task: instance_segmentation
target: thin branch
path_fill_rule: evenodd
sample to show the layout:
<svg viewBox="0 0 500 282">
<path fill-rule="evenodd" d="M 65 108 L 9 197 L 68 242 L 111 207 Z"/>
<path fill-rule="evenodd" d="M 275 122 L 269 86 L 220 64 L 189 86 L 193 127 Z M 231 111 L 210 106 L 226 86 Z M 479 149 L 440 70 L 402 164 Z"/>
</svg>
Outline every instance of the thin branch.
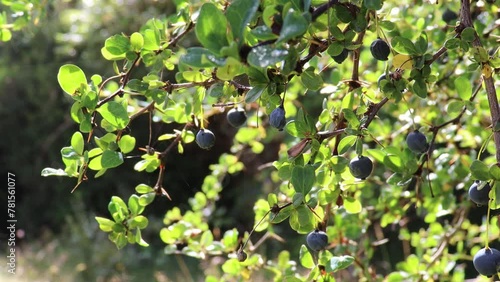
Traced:
<svg viewBox="0 0 500 282">
<path fill-rule="evenodd" d="M 170 40 L 169 45 L 170 46 L 175 47 L 180 40 L 181 39 L 189 32 L 194 28 L 195 24 L 191 21 L 187 26 L 186 29 L 179 34 L 175 37 Z"/>
<path fill-rule="evenodd" d="M 320 16 L 324 13 L 330 8 L 334 5 L 338 3 L 338 0 L 330 0 L 330 1 L 324 4 L 319 6 L 313 11 L 311 15 L 312 17 L 312 21 L 314 21 Z"/>
<path fill-rule="evenodd" d="M 376 104 L 372 104 L 369 109 L 368 113 L 368 117 L 364 124 L 363 125 L 364 128 L 368 128 L 368 127 L 382 107 L 390 100 L 386 97 L 384 97 L 381 101 Z"/>
<path fill-rule="evenodd" d="M 432 57 L 432 58 L 426 61 L 425 62 L 426 65 L 430 65 L 431 64 L 435 61 L 445 53 L 446 53 L 448 49 L 444 46 L 442 46 Z M 461 35 L 458 33 L 452 38 L 457 38 Z"/>
<path fill-rule="evenodd" d="M 488 99 L 493 129 L 500 120 L 500 108 L 496 94 L 496 91 L 494 83 L 493 76 L 491 75 L 487 77 L 483 75 L 483 78 Z M 460 17 L 459 15 L 461 24 L 464 28 L 469 27 L 474 28 L 470 11 L 470 4 L 469 0 L 462 0 L 461 2 Z M 494 139 L 496 151 L 496 160 L 500 163 L 500 131 L 494 131 Z M 483 48 L 482 44 L 478 36 L 476 31 L 475 34 L 475 38 L 472 42 L 473 47 Z"/>
<path fill-rule="evenodd" d="M 361 47 L 353 51 L 353 69 L 351 78 L 351 82 L 349 83 L 350 87 L 350 91 L 351 91 L 360 87 L 359 78 L 359 73 L 360 53 Z M 361 44 L 363 40 L 366 30 L 362 30 L 358 35 L 356 42 L 353 43 L 355 44 Z"/>
<path fill-rule="evenodd" d="M 123 90 L 125 86 L 128 82 L 129 81 L 132 70 L 134 69 L 141 57 L 138 54 L 137 56 L 131 65 L 128 71 L 123 75 L 119 75 L 122 76 L 121 85 L 115 92 L 101 100 L 97 103 L 96 109 L 100 107 L 115 97 L 123 93 Z"/>
<path fill-rule="evenodd" d="M 144 113 L 153 109 L 154 109 L 155 102 L 153 101 L 145 107 L 142 108 L 137 112 L 130 116 L 130 121 L 131 121 Z"/>
</svg>

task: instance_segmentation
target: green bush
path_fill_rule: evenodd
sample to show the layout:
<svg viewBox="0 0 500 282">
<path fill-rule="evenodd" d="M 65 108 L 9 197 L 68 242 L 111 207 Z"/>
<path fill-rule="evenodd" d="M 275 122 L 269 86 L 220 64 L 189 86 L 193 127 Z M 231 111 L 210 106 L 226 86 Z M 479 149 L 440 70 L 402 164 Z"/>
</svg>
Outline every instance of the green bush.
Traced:
<svg viewBox="0 0 500 282">
<path fill-rule="evenodd" d="M 120 249 L 132 244 L 149 246 L 143 235 L 151 221 L 145 213 L 159 197 L 176 198 L 165 179 L 176 165 L 169 156 L 201 143 L 196 136 L 200 129 L 215 132 L 215 148 L 228 141 L 216 135 L 229 123 L 216 117 L 237 106 L 247 111 L 246 125 L 236 129 L 230 148 L 221 154 L 200 187 L 188 201 L 189 208 L 179 204 L 166 211 L 159 237 L 165 244 L 165 254 L 182 254 L 204 260 L 211 257 L 223 257 L 221 271 L 206 276 L 206 281 L 230 281 L 264 277 L 278 281 L 368 281 L 375 280 L 398 281 L 458 281 L 478 275 L 471 266 L 473 256 L 479 249 L 499 244 L 498 218 L 490 215 L 500 207 L 500 167 L 500 114 L 494 79 L 500 67 L 493 11 L 499 8 L 494 3 L 474 6 L 464 0 L 459 7 L 425 2 L 410 6 L 393 1 L 258 1 L 236 0 L 229 3 L 222 1 L 176 1 L 176 12 L 165 17 L 151 18 L 135 31 L 107 37 L 100 52 L 114 75 L 92 74 L 72 63 L 61 66 L 57 75 L 59 85 L 73 101 L 70 116 L 79 127 L 66 147 L 60 149 L 64 168 L 44 168 L 42 176 L 67 176 L 76 178 L 75 190 L 91 178 L 104 177 L 112 170 L 128 173 L 123 163 L 141 151 L 141 157 L 133 166 L 134 171 L 154 174 L 157 181 L 133 184 L 136 193 L 126 197 L 112 196 L 108 206 L 109 216 L 95 216 L 99 226 Z M 221 211 L 219 205 L 226 177 L 248 173 L 252 158 L 258 158 L 273 146 L 278 146 L 279 154 L 272 163 L 260 166 L 254 176 L 263 188 L 253 206 L 255 222 L 251 231 L 232 228 L 222 231 L 214 220 Z M 467 199 L 467 188 L 476 180 L 490 181 L 489 205 L 478 208 Z M 328 237 L 327 247 L 312 251 L 305 245 L 306 235 L 315 230 L 324 231 Z M 285 248 L 270 258 L 263 249 L 273 244 L 272 238 L 282 242 L 293 241 L 300 237 L 300 246 Z M 429 144 L 417 144 L 418 150 L 408 148 L 406 136 L 416 130 L 424 134 Z M 137 120 L 144 115 L 149 121 L 148 143 L 136 136 Z M 385 59 L 384 49 L 369 47 L 380 38 L 390 45 L 388 61 L 377 61 L 372 55 Z M 455 25 L 442 21 L 442 15 L 450 8 L 461 11 Z M 172 132 L 158 134 L 152 124 L 171 124 Z M 370 159 L 358 167 L 350 161 L 362 156 Z M 288 227 L 301 236 L 285 236 Z M 346 61 L 338 58 L 346 49 L 348 54 Z M 244 202 L 247 195 L 237 195 Z"/>
</svg>

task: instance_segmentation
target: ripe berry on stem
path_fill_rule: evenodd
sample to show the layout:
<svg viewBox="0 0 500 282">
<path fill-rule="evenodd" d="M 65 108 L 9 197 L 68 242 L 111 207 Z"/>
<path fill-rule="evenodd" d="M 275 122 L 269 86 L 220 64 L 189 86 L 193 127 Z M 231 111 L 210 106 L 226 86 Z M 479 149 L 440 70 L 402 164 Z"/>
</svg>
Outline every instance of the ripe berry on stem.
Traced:
<svg viewBox="0 0 500 282">
<path fill-rule="evenodd" d="M 215 135 L 210 130 L 206 129 L 200 129 L 197 134 L 196 137 L 196 142 L 200 148 L 209 150 L 215 143 Z"/>
<path fill-rule="evenodd" d="M 323 231 L 315 230 L 308 234 L 306 238 L 306 242 L 310 249 L 314 251 L 319 251 L 325 248 L 328 244 L 328 238 L 327 234 Z"/>
<path fill-rule="evenodd" d="M 358 156 L 351 160 L 349 164 L 349 169 L 351 174 L 355 177 L 360 179 L 364 179 L 368 177 L 371 173 L 373 168 L 373 164 L 371 160 L 367 157 L 363 156 Z"/>
</svg>

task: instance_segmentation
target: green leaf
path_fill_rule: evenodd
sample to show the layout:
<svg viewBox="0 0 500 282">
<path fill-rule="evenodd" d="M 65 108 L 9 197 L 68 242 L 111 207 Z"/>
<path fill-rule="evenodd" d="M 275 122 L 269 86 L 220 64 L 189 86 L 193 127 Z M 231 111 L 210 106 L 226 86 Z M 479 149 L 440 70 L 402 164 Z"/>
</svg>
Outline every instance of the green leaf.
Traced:
<svg viewBox="0 0 500 282">
<path fill-rule="evenodd" d="M 287 12 L 284 19 L 279 38 L 278 39 L 277 44 L 281 43 L 302 35 L 306 32 L 309 25 L 308 20 L 304 17 L 302 13 L 291 8 Z"/>
<path fill-rule="evenodd" d="M 363 3 L 363 4 L 367 9 L 372 10 L 378 10 L 382 8 L 383 2 L 380 0 L 364 0 Z"/>
<path fill-rule="evenodd" d="M 470 80 L 469 80 L 467 75 L 459 75 L 454 81 L 455 90 L 459 93 L 458 94 L 462 100 L 467 100 L 471 97 L 472 93 L 472 86 Z"/>
<path fill-rule="evenodd" d="M 67 94 L 74 95 L 77 89 L 81 87 L 82 84 L 86 86 L 87 81 L 84 73 L 78 66 L 71 64 L 67 64 L 60 67 L 57 77 L 60 86 Z"/>
<path fill-rule="evenodd" d="M 495 180 L 494 185 L 492 188 L 492 191 L 490 191 L 490 198 L 494 200 L 490 202 L 489 207 L 490 208 L 494 210 L 499 209 L 500 209 L 500 182 Z"/>
<path fill-rule="evenodd" d="M 99 99 L 97 93 L 94 91 L 89 91 L 83 94 L 81 101 L 82 102 L 82 106 L 87 108 L 88 109 L 94 110 L 96 107 Z"/>
<path fill-rule="evenodd" d="M 108 60 L 118 60 L 125 59 L 127 52 L 131 50 L 130 39 L 122 35 L 115 35 L 105 40 L 105 46 L 101 50 L 103 57 Z"/>
<path fill-rule="evenodd" d="M 444 46 L 448 49 L 452 50 L 460 47 L 460 39 L 458 38 L 451 38 L 447 40 L 446 39 Z"/>
<path fill-rule="evenodd" d="M 190 66 L 198 68 L 205 68 L 219 66 L 224 66 L 227 59 L 217 57 L 214 53 L 209 50 L 205 48 L 199 47 L 193 47 L 187 49 L 187 53 L 180 57 L 180 63 Z"/>
<path fill-rule="evenodd" d="M 305 245 L 301 245 L 299 256 L 301 265 L 306 268 L 311 269 L 315 267 L 315 264 L 312 255 L 309 251 L 307 247 Z"/>
<path fill-rule="evenodd" d="M 124 233 L 115 233 L 114 239 L 109 239 L 114 242 L 118 249 L 121 249 L 127 245 L 127 238 Z"/>
<path fill-rule="evenodd" d="M 130 222 L 130 227 L 133 228 L 137 228 L 142 229 L 146 228 L 149 222 L 147 218 L 146 217 L 142 215 L 138 215 L 138 216 L 133 217 L 131 221 Z M 144 208 L 143 206 L 142 208 Z"/>
<path fill-rule="evenodd" d="M 224 234 L 222 239 L 221 242 L 224 246 L 226 251 L 231 250 L 235 250 L 238 245 L 238 232 L 236 228 L 234 228 L 230 230 L 227 230 Z"/>
<path fill-rule="evenodd" d="M 292 136 L 300 138 L 305 137 L 304 132 L 300 132 L 298 126 L 297 127 L 297 122 L 296 120 L 292 120 L 286 123 L 285 128 L 286 132 Z"/>
<path fill-rule="evenodd" d="M 292 201 L 293 207 L 296 208 L 302 205 L 304 201 L 304 194 L 300 193 L 301 192 L 296 192 L 293 196 Z"/>
<path fill-rule="evenodd" d="M 312 212 L 304 205 L 300 205 L 291 211 L 289 219 L 290 227 L 299 233 L 304 234 L 308 233 L 316 227 L 316 220 Z"/>
<path fill-rule="evenodd" d="M 412 87 L 413 93 L 414 93 L 421 98 L 425 99 L 426 97 L 427 99 L 427 86 L 423 78 L 417 78 L 414 83 Z"/>
<path fill-rule="evenodd" d="M 251 67 L 248 67 L 247 70 L 247 74 L 249 78 L 249 80 L 252 86 L 255 84 L 262 84 L 267 85 L 269 82 L 270 81 L 267 75 L 267 72 L 263 69 Z"/>
<path fill-rule="evenodd" d="M 461 38 L 466 41 L 471 42 L 475 39 L 475 31 L 473 27 L 466 27 L 461 33 Z"/>
<path fill-rule="evenodd" d="M 12 36 L 12 34 L 10 30 L 5 28 L 0 30 L 0 41 L 6 42 L 11 40 Z"/>
<path fill-rule="evenodd" d="M 474 179 L 479 180 L 486 181 L 491 179 L 491 175 L 490 175 L 488 166 L 484 163 L 483 162 L 478 160 L 474 160 L 472 163 L 470 168 L 472 176 Z"/>
<path fill-rule="evenodd" d="M 457 116 L 461 113 L 465 105 L 465 102 L 461 100 L 452 100 L 447 106 L 446 110 L 448 115 L 452 117 Z"/>
<path fill-rule="evenodd" d="M 426 53 L 428 46 L 428 40 L 427 35 L 424 31 L 420 36 L 415 43 L 415 47 L 417 54 L 422 55 Z"/>
<path fill-rule="evenodd" d="M 230 25 L 234 40 L 240 45 L 244 42 L 243 38 L 244 32 L 246 27 L 250 22 L 256 13 L 259 6 L 260 1 L 256 0 L 234 0 L 231 4 L 226 11 L 226 16 L 228 21 Z"/>
<path fill-rule="evenodd" d="M 134 32 L 131 36 L 130 39 L 130 43 L 132 48 L 135 52 L 139 52 L 142 48 L 144 45 L 144 39 L 142 34 L 138 32 Z"/>
<path fill-rule="evenodd" d="M 342 5 L 335 5 L 334 7 L 336 16 L 341 22 L 345 23 L 349 23 L 354 20 L 354 16 L 351 12 L 346 6 Z"/>
<path fill-rule="evenodd" d="M 353 135 L 349 135 L 351 136 L 347 136 L 341 139 L 340 143 L 339 141 L 338 150 L 340 155 L 343 154 L 349 150 L 355 143 L 357 139 L 357 136 Z"/>
<path fill-rule="evenodd" d="M 123 157 L 122 153 L 114 151 L 109 150 L 105 150 L 102 155 L 101 162 L 101 167 L 107 169 L 117 167 L 123 163 Z"/>
<path fill-rule="evenodd" d="M 123 135 L 118 142 L 118 147 L 119 145 L 120 151 L 124 154 L 126 154 L 132 151 L 135 147 L 136 141 L 135 137 L 134 137 L 130 135 Z"/>
<path fill-rule="evenodd" d="M 61 154 L 63 159 L 74 160 L 79 160 L 82 156 L 78 152 L 77 153 L 73 147 L 63 147 L 61 150 Z"/>
<path fill-rule="evenodd" d="M 337 156 L 339 155 L 335 156 L 332 156 L 330 159 L 331 169 L 336 173 L 341 173 L 347 168 L 349 161 L 348 159 L 342 156 Z"/>
<path fill-rule="evenodd" d="M 132 215 L 139 215 L 144 210 L 144 206 L 141 206 L 139 203 L 139 196 L 135 194 L 132 194 L 129 198 L 128 203 L 128 207 Z"/>
<path fill-rule="evenodd" d="M 304 71 L 300 76 L 301 80 L 305 87 L 313 91 L 318 90 L 323 86 L 323 81 L 322 77 L 314 72 L 314 67 L 310 67 Z"/>
<path fill-rule="evenodd" d="M 354 262 L 354 258 L 350 256 L 344 255 L 345 256 L 340 256 L 332 257 L 329 262 L 326 266 L 326 271 L 329 272 L 335 272 L 339 270 L 347 268 L 350 265 Z"/>
<path fill-rule="evenodd" d="M 307 195 L 312 188 L 315 182 L 315 170 L 313 166 L 295 166 L 292 171 L 292 175 L 291 182 L 294 187 L 296 192 L 302 193 L 303 195 Z"/>
<path fill-rule="evenodd" d="M 241 272 L 243 267 L 241 264 L 237 259 L 233 258 L 232 259 L 226 260 L 222 265 L 222 269 L 225 274 L 228 274 L 236 276 L 241 274 Z"/>
<path fill-rule="evenodd" d="M 285 60 L 289 53 L 287 49 L 281 48 L 277 48 L 273 46 L 269 45 L 264 45 L 262 46 L 258 46 L 252 49 L 247 58 L 249 64 L 255 67 L 265 68 L 269 66 L 272 66 L 281 61 Z"/>
<path fill-rule="evenodd" d="M 141 195 L 139 201 L 140 205 L 145 206 L 149 205 L 155 198 L 156 194 L 153 192 L 151 193 L 149 193 Z"/>
<path fill-rule="evenodd" d="M 216 73 L 216 77 L 220 79 L 225 81 L 232 80 L 234 77 L 244 73 L 245 68 L 243 66 L 241 62 L 233 57 L 229 57 L 226 61 L 224 66 L 217 68 Z"/>
<path fill-rule="evenodd" d="M 122 104 L 114 101 L 109 101 L 106 103 L 97 110 L 102 116 L 105 120 L 118 129 L 123 129 L 127 126 L 129 122 L 129 118 L 126 107 Z"/>
<path fill-rule="evenodd" d="M 357 128 L 360 124 L 360 122 L 357 116 L 352 109 L 344 108 L 342 111 L 346 120 L 347 120 L 351 128 Z"/>
<path fill-rule="evenodd" d="M 117 222 L 121 223 L 129 214 L 128 213 L 128 209 L 124 201 L 120 198 L 116 196 L 112 196 L 112 198 L 109 204 L 108 205 L 108 209 L 113 218 L 114 221 Z"/>
<path fill-rule="evenodd" d="M 404 165 L 402 160 L 400 156 L 393 154 L 388 154 L 384 157 L 383 161 L 384 165 L 388 167 L 391 171 L 402 173 L 403 171 L 403 167 Z"/>
<path fill-rule="evenodd" d="M 335 41 L 331 43 L 328 48 L 327 51 L 328 54 L 333 57 L 338 55 L 342 53 L 342 52 L 345 48 L 344 42 L 340 41 Z"/>
<path fill-rule="evenodd" d="M 345 199 L 344 197 L 343 205 L 347 212 L 347 213 L 354 214 L 360 213 L 362 209 L 362 205 L 361 202 L 357 199 L 350 197 L 346 197 Z"/>
<path fill-rule="evenodd" d="M 78 131 L 74 133 L 71 139 L 71 146 L 75 151 L 77 154 L 82 155 L 83 155 L 84 147 L 84 140 L 83 135 L 79 132 Z"/>
<path fill-rule="evenodd" d="M 45 177 L 50 176 L 69 176 L 67 172 L 66 172 L 62 169 L 56 169 L 48 167 L 46 168 L 44 168 L 41 172 L 41 176 Z"/>
<path fill-rule="evenodd" d="M 147 247 L 150 245 L 142 238 L 141 231 L 138 227 L 136 230 L 135 240 L 136 244 L 137 242 L 140 246 Z"/>
<path fill-rule="evenodd" d="M 255 85 L 246 93 L 245 98 L 245 103 L 250 103 L 254 102 L 258 99 L 259 99 L 262 94 L 267 87 L 267 85 L 258 84 L 260 85 Z"/>
<path fill-rule="evenodd" d="M 221 49 L 229 44 L 226 33 L 228 24 L 225 16 L 214 4 L 210 3 L 205 3 L 201 8 L 196 24 L 195 28 L 195 32 L 197 37 L 199 41 L 203 46 L 216 54 L 220 54 Z"/>
<path fill-rule="evenodd" d="M 111 232 L 114 224 L 115 224 L 115 221 L 113 221 L 107 218 L 99 217 L 95 217 L 95 218 L 99 225 L 99 227 L 102 231 L 107 232 Z"/>
<path fill-rule="evenodd" d="M 135 191 L 140 194 L 144 194 L 154 192 L 153 188 L 151 186 L 144 184 L 140 184 L 135 187 Z"/>
<path fill-rule="evenodd" d="M 401 54 L 410 55 L 414 55 L 418 53 L 416 50 L 415 46 L 412 41 L 408 39 L 400 36 L 396 36 L 392 39 L 391 44 L 392 46 L 395 51 Z"/>
<path fill-rule="evenodd" d="M 147 29 L 143 31 L 144 38 L 144 42 L 143 49 L 152 51 L 154 50 L 158 50 L 160 47 L 160 39 L 159 32 L 151 29 Z"/>
<path fill-rule="evenodd" d="M 491 175 L 492 179 L 499 180 L 500 180 L 500 167 L 496 164 L 494 164 L 489 167 L 489 174 Z"/>
<path fill-rule="evenodd" d="M 98 171 L 103 169 L 102 164 L 102 155 L 99 155 L 91 159 L 88 165 L 88 167 L 89 169 Z"/>
<path fill-rule="evenodd" d="M 132 79 L 127 83 L 127 87 L 131 89 L 132 90 L 139 92 L 148 90 L 149 86 L 149 84 L 139 79 Z"/>
</svg>

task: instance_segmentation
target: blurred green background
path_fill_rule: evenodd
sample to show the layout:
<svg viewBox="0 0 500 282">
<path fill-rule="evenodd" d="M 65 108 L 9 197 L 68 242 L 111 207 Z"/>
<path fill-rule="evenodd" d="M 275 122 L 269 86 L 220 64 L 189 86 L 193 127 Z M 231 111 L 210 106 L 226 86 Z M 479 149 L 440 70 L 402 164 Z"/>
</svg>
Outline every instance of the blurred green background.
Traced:
<svg viewBox="0 0 500 282">
<path fill-rule="evenodd" d="M 53 177 L 43 178 L 39 174 L 44 167 L 63 167 L 59 150 L 68 144 L 75 125 L 68 115 L 72 100 L 60 90 L 57 81 L 57 73 L 60 66 L 67 63 L 77 64 L 88 73 L 112 74 L 112 65 L 103 60 L 100 51 L 106 38 L 116 33 L 132 33 L 150 18 L 175 13 L 175 5 L 169 1 L 60 1 L 51 1 L 42 1 L 39 10 L 33 10 L 33 21 L 21 31 L 14 31 L 11 41 L 0 43 L 0 125 L 3 135 L 0 139 L 0 167 L 5 176 L 8 171 L 16 175 L 17 257 L 16 280 L 21 281 L 182 281 L 197 280 L 203 276 L 196 260 L 181 256 L 165 256 L 158 234 L 162 221 L 163 213 L 177 203 L 186 203 L 187 198 L 192 196 L 208 171 L 208 164 L 217 159 L 220 150 L 198 160 L 196 164 L 185 163 L 189 158 L 179 158 L 176 172 L 168 175 L 180 178 L 167 180 L 176 202 L 157 201 L 150 211 L 151 216 L 157 215 L 158 220 L 152 221 L 145 236 L 152 246 L 148 249 L 133 245 L 117 252 L 116 247 L 98 227 L 93 217 L 107 215 L 107 204 L 112 194 L 128 196 L 138 182 L 154 183 L 156 176 L 147 174 L 118 174 L 115 170 L 99 179 L 84 183 L 73 194 L 69 193 L 76 183 L 74 179 Z M 2 271 L 0 281 L 14 278 Z M 2 243 L 8 237 L 5 229 L 0 234 Z M 6 193 L 1 193 L 1 202 L 7 202 Z M 196 171 L 183 170 L 187 165 Z M 5 11 L 6 7 L 0 4 L 0 11 Z M 2 269 L 6 256 L 2 255 Z M 6 246 L 2 246 L 2 254 L 6 251 Z M 132 159 L 127 165 L 133 166 Z M 188 155 L 197 153 L 188 151 Z M 248 220 L 254 219 L 249 215 Z"/>
<path fill-rule="evenodd" d="M 108 216 L 107 206 L 112 194 L 128 198 L 138 183 L 154 184 L 157 174 L 139 173 L 119 173 L 123 171 L 131 171 L 136 159 L 128 159 L 119 171 L 109 170 L 104 177 L 85 182 L 72 194 L 71 191 L 76 183 L 75 179 L 52 177 L 44 178 L 39 175 L 44 167 L 63 168 L 59 149 L 68 145 L 72 134 L 77 128 L 68 114 L 73 100 L 58 87 L 57 73 L 60 66 L 67 63 L 78 65 L 89 75 L 99 73 L 105 77 L 112 75 L 112 64 L 102 59 L 100 50 L 105 39 L 116 33 L 131 34 L 152 17 L 160 17 L 175 13 L 174 1 L 133 0 L 113 1 L 78 0 L 74 1 L 40 1 L 42 9 L 33 11 L 37 18 L 21 31 L 15 31 L 11 40 L 0 44 L 0 128 L 3 135 L 0 139 L 0 166 L 4 176 L 9 172 L 16 174 L 17 264 L 15 279 L 2 270 L 0 281 L 202 281 L 207 274 L 219 275 L 223 259 L 215 257 L 202 261 L 179 255 L 163 255 L 164 244 L 158 235 L 165 212 L 173 207 L 188 208 L 187 199 L 198 191 L 210 164 L 215 163 L 221 153 L 228 151 L 236 130 L 225 125 L 225 117 L 221 115 L 211 116 L 211 122 L 217 125 L 218 144 L 212 151 L 203 151 L 195 146 L 187 146 L 183 157 L 173 154 L 169 159 L 170 166 L 165 181 L 173 202 L 160 198 L 145 210 L 151 223 L 142 235 L 151 246 L 146 248 L 131 244 L 120 251 L 97 226 L 94 216 Z M 266 145 L 265 152 L 257 158 L 245 160 L 247 167 L 245 174 L 227 177 L 224 181 L 224 189 L 211 223 L 224 231 L 235 227 L 240 231 L 251 231 L 254 218 L 252 211 L 255 198 L 264 196 L 266 172 L 259 172 L 257 168 L 278 158 L 279 142 Z M 275 226 L 276 232 L 288 240 L 283 244 L 272 240 L 261 252 L 273 257 L 281 250 L 288 249 L 295 260 L 305 236 L 296 234 L 286 223 Z M 399 248 L 381 263 L 386 270 L 403 258 Z M 134 132 L 139 144 L 147 144 L 148 136 L 147 117 L 137 121 L 144 123 L 142 134 Z M 171 131 L 170 125 L 154 124 L 156 135 Z M 180 45 L 191 46 L 194 34 L 189 34 Z M 0 230 L 0 239 L 4 243 L 8 235 L 6 230 Z M 5 267 L 6 248 L 3 244 L 1 264 Z M 389 239 L 398 240 L 398 232 L 388 233 Z M 410 226 L 417 230 L 422 222 L 414 220 Z M 6 204 L 6 192 L 1 192 L 0 201 Z M 473 220 L 480 223 L 481 215 Z M 0 12 L 5 8 L 0 3 Z"/>
<path fill-rule="evenodd" d="M 217 162 L 220 155 L 229 150 L 236 129 L 226 125 L 225 115 L 213 115 L 211 122 L 217 125 L 218 146 L 209 151 L 202 150 L 195 146 L 187 146 L 183 155 L 173 154 L 169 158 L 170 166 L 164 180 L 173 201 L 158 199 L 145 211 L 151 222 L 142 235 L 151 247 L 145 248 L 135 245 L 119 250 L 98 227 L 95 216 L 108 216 L 107 206 L 112 195 L 128 197 L 139 183 L 155 184 L 157 174 L 121 172 L 132 171 L 137 158 L 128 159 L 119 171 L 109 170 L 104 177 L 85 182 L 72 194 L 76 180 L 62 177 L 41 177 L 41 170 L 46 167 L 64 168 L 59 150 L 69 144 L 72 133 L 78 129 L 68 114 L 73 100 L 58 87 L 57 74 L 60 66 L 69 63 L 77 65 L 90 75 L 97 73 L 104 77 L 113 75 L 111 62 L 103 60 L 100 51 L 106 38 L 118 33 L 130 34 L 151 18 L 164 17 L 176 12 L 173 1 L 134 0 L 120 1 L 67 1 L 57 0 L 53 1 L 30 1 L 40 5 L 33 8 L 31 21 L 20 31 L 12 31 L 12 40 L 0 43 L 0 128 L 4 135 L 0 139 L 0 167 L 5 176 L 8 172 L 16 174 L 16 216 L 17 222 L 16 259 L 16 276 L 9 276 L 5 270 L 0 273 L 0 281 L 203 281 L 207 274 L 221 276 L 220 265 L 225 261 L 217 257 L 201 261 L 181 255 L 164 255 L 164 245 L 159 236 L 164 214 L 174 206 L 184 209 L 190 208 L 186 200 L 199 191 L 204 178 L 209 172 L 209 165 Z M 220 226 L 220 233 L 236 227 L 241 232 L 252 230 L 254 215 L 251 211 L 256 198 L 264 190 L 256 174 L 259 166 L 278 159 L 279 143 L 269 145 L 260 157 L 246 160 L 246 173 L 224 179 L 224 187 L 216 214 L 211 216 L 213 226 Z M 297 253 L 303 238 L 295 233 L 286 223 L 275 227 L 281 234 L 290 236 L 286 243 L 270 242 L 262 252 L 275 255 L 284 248 Z M 134 132 L 138 144 L 148 144 L 148 120 L 145 116 L 136 122 L 144 122 L 143 133 Z M 172 130 L 171 125 L 154 124 L 155 137 Z M 188 46 L 193 42 L 194 34 L 189 34 L 179 45 Z M 7 247 L 2 246 L 0 263 L 5 266 Z M 0 238 L 3 243 L 8 237 L 7 230 L 0 230 Z M 0 201 L 7 203 L 7 194 L 2 190 Z M 0 12 L 7 8 L 0 4 Z M 266 175 L 258 175 L 264 180 Z M 243 192 L 246 197 L 238 197 Z"/>
</svg>

